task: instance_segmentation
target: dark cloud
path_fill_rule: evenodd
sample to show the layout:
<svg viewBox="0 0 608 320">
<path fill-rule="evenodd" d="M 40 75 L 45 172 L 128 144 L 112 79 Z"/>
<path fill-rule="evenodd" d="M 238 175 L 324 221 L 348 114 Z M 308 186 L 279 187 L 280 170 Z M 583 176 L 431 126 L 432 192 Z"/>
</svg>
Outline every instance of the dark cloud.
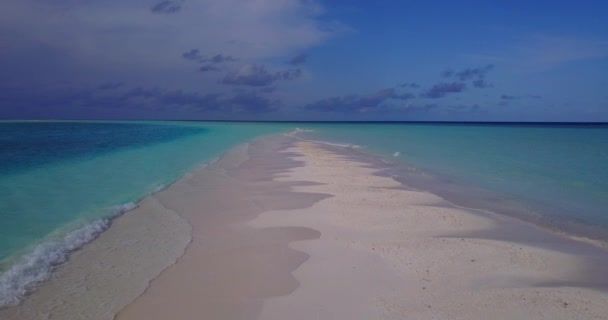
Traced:
<svg viewBox="0 0 608 320">
<path fill-rule="evenodd" d="M 475 68 L 468 68 L 454 74 L 460 81 L 466 81 L 476 79 L 484 79 L 485 75 L 494 68 L 494 65 L 490 64 L 488 65 L 483 67 Z"/>
<path fill-rule="evenodd" d="M 239 114 L 248 114 L 265 113 L 279 110 L 280 101 L 272 99 L 266 95 L 255 92 L 239 92 L 231 94 L 223 93 L 203 93 L 191 91 L 165 89 L 154 87 L 135 87 L 127 88 L 123 86 L 112 90 L 97 88 L 90 89 L 82 88 L 64 88 L 60 89 L 38 88 L 29 87 L 24 89 L 14 88 L 0 88 L 0 105 L 9 106 L 3 113 L 3 117 L 12 118 L 54 118 L 58 114 L 70 118 L 89 118 L 94 115 L 104 118 L 147 118 L 161 116 L 161 118 L 182 117 L 189 114 L 203 116 L 209 114 L 224 116 L 239 117 Z"/>
<path fill-rule="evenodd" d="M 226 55 L 221 54 L 217 54 L 207 61 L 216 64 L 227 62 L 232 62 L 237 61 L 234 57 Z"/>
<path fill-rule="evenodd" d="M 274 100 L 266 96 L 259 94 L 255 92 L 239 92 L 232 97 L 226 100 L 226 106 L 227 104 L 232 112 L 245 112 L 258 114 L 259 113 L 266 113 L 270 112 L 277 111 L 279 102 L 278 100 Z"/>
<path fill-rule="evenodd" d="M 334 97 L 320 100 L 316 102 L 306 105 L 302 108 L 309 111 L 326 112 L 357 113 L 362 113 L 377 110 L 384 105 L 392 100 L 406 100 L 414 98 L 414 95 L 410 94 L 399 94 L 395 88 L 387 88 L 372 94 L 362 96 L 356 95 L 350 95 L 338 97 Z"/>
<path fill-rule="evenodd" d="M 221 99 L 222 95 L 217 93 L 203 94 L 195 92 L 187 92 L 180 90 L 164 90 L 156 88 L 149 89 L 143 88 L 135 88 L 122 95 L 121 98 L 126 101 L 136 101 L 141 98 L 153 106 L 166 108 L 181 107 L 187 107 L 205 111 L 216 110 L 220 110 L 224 109 Z"/>
<path fill-rule="evenodd" d="M 420 88 L 420 85 L 416 83 L 410 82 L 412 83 L 404 83 L 400 85 L 400 87 L 405 88 L 411 88 L 415 89 L 416 88 Z"/>
<path fill-rule="evenodd" d="M 176 13 L 181 10 L 181 4 L 177 2 L 171 1 L 161 1 L 155 5 L 150 8 L 151 12 L 152 12 L 156 14 L 169 14 Z"/>
<path fill-rule="evenodd" d="M 441 98 L 450 93 L 458 93 L 464 91 L 466 88 L 466 84 L 461 82 L 454 82 L 450 83 L 440 83 L 435 85 L 421 95 L 423 97 L 430 98 L 434 99 Z"/>
<path fill-rule="evenodd" d="M 189 51 L 185 52 L 181 55 L 183 58 L 191 61 L 200 62 L 204 61 L 204 59 L 201 55 L 198 49 L 192 49 Z"/>
<path fill-rule="evenodd" d="M 447 69 L 440 74 L 444 78 L 450 78 L 454 77 L 461 82 L 472 81 L 473 87 L 482 89 L 492 87 L 491 83 L 487 82 L 485 78 L 487 73 L 491 71 L 494 67 L 494 65 L 490 64 L 485 66 L 476 68 L 467 68 L 463 70 L 456 72 L 451 69 Z"/>
<path fill-rule="evenodd" d="M 255 92 L 238 92 L 231 96 L 217 93 L 203 94 L 192 92 L 187 92 L 180 90 L 162 90 L 155 88 L 151 89 L 139 88 L 135 88 L 124 94 L 122 98 L 128 100 L 133 100 L 136 98 L 141 98 L 151 101 L 155 105 L 166 107 L 185 107 L 200 111 L 219 111 L 231 113 L 237 112 L 258 113 L 264 113 L 278 110 L 278 100 L 273 100 Z"/>
<path fill-rule="evenodd" d="M 489 83 L 484 79 L 477 79 L 472 82 L 474 87 L 479 88 L 488 88 L 494 86 L 490 83 Z"/>
<path fill-rule="evenodd" d="M 262 65 L 249 65 L 237 72 L 230 73 L 220 80 L 220 83 L 228 85 L 257 86 L 267 86 L 281 80 L 292 80 L 300 77 L 302 73 L 300 69 L 292 69 L 275 72 L 271 72 Z"/>
<path fill-rule="evenodd" d="M 299 54 L 291 59 L 289 62 L 289 64 L 294 65 L 300 65 L 305 63 L 308 59 L 308 55 L 306 54 Z"/>
<path fill-rule="evenodd" d="M 230 62 L 234 62 L 238 60 L 230 55 L 218 54 L 210 58 L 203 57 L 198 49 L 191 49 L 190 51 L 184 52 L 181 56 L 185 59 L 196 62 L 201 63 L 220 64 Z"/>
</svg>

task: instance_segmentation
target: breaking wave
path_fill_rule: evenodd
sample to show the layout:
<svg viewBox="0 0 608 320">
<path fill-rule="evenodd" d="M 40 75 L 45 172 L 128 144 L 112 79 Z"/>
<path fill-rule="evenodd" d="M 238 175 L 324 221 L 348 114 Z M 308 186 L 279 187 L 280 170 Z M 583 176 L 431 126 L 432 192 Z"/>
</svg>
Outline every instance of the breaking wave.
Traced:
<svg viewBox="0 0 608 320">
<path fill-rule="evenodd" d="M 109 217 L 97 220 L 87 224 L 64 235 L 63 237 L 46 241 L 38 245 L 29 253 L 22 257 L 6 271 L 0 273 L 0 308 L 17 305 L 25 295 L 37 285 L 48 279 L 55 267 L 67 261 L 70 253 L 82 247 L 96 238 L 111 225 L 113 219 L 128 211 L 135 209 L 138 205 L 134 203 L 129 203 L 112 208 L 112 213 Z"/>
</svg>

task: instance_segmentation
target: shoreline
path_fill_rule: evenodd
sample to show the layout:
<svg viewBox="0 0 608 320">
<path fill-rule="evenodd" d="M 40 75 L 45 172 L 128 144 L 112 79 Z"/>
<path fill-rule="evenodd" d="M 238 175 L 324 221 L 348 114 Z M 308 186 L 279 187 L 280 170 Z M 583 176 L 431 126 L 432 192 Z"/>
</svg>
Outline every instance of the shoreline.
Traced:
<svg viewBox="0 0 608 320">
<path fill-rule="evenodd" d="M 349 155 L 353 159 L 364 159 L 383 169 L 378 174 L 385 177 L 393 178 L 411 190 L 426 192 L 437 195 L 453 205 L 467 210 L 478 211 L 483 214 L 496 215 L 527 223 L 539 228 L 546 232 L 556 233 L 574 240 L 585 242 L 608 251 L 608 228 L 604 226 L 598 226 L 551 216 L 552 210 L 541 205 L 533 204 L 506 195 L 496 191 L 489 191 L 478 186 L 459 181 L 455 181 L 451 178 L 437 173 L 419 169 L 413 164 L 395 161 L 389 156 L 365 151 L 365 147 L 353 144 L 344 144 L 293 136 L 296 140 L 320 144 Z M 498 205 L 492 202 L 498 202 Z"/>
<path fill-rule="evenodd" d="M 57 314 L 63 319 L 80 319 L 82 311 L 90 319 L 114 319 L 114 314 L 146 290 L 150 282 L 167 268 L 178 260 L 191 240 L 189 225 L 179 214 L 166 208 L 157 200 L 157 195 L 221 160 L 225 157 L 247 147 L 247 142 L 232 148 L 218 157 L 202 162 L 173 181 L 164 185 L 145 195 L 135 202 L 117 206 L 120 210 L 110 216 L 92 222 L 67 233 L 57 241 L 65 241 L 65 237 L 90 225 L 103 223 L 104 227 L 96 233 L 81 246 L 72 250 L 66 250 L 65 257 L 58 263 L 53 263 L 44 279 L 27 286 L 27 290 L 16 305 L 0 308 L 0 317 L 10 319 L 45 319 L 50 314 Z M 133 274 L 143 269 L 148 270 L 135 279 L 130 279 L 124 284 L 111 281 L 113 276 L 121 278 L 128 274 Z M 160 248 L 165 254 L 151 266 L 143 266 L 144 262 L 154 255 L 152 248 Z M 160 240 L 166 240 L 169 233 L 176 236 L 175 242 L 181 243 L 176 247 L 168 249 L 172 245 L 156 241 L 152 238 L 160 235 Z M 120 292 L 132 284 L 138 288 L 119 299 L 110 296 L 112 291 Z M 81 303 L 73 303 L 66 298 L 75 294 L 77 290 L 82 294 L 91 296 Z M 101 294 L 91 293 L 89 289 L 94 286 L 104 286 L 111 282 L 110 287 L 100 290 Z M 104 298 L 111 303 L 104 305 L 105 310 L 94 305 L 95 300 Z M 143 234 L 153 229 L 155 223 L 169 230 L 155 229 L 156 233 Z M 137 253 L 146 243 L 150 247 L 145 254 Z M 46 240 L 34 246 L 34 250 L 47 245 Z M 95 279 L 86 275 L 92 272 L 101 276 Z M 101 261 L 96 265 L 90 261 L 109 259 L 108 263 Z M 133 229 L 139 229 L 137 236 L 129 235 Z M 124 273 L 106 271 L 116 268 Z M 17 259 L 22 261 L 23 257 L 35 254 L 31 252 Z M 102 267 L 105 272 L 97 273 L 103 264 L 108 264 Z M 127 242 L 126 246 L 119 242 L 123 240 Z"/>
<path fill-rule="evenodd" d="M 315 318 L 416 319 L 478 319 L 549 318 L 560 319 L 587 318 L 607 319 L 608 283 L 602 278 L 608 265 L 608 258 L 605 251 L 571 239 L 562 237 L 515 219 L 495 214 L 489 217 L 451 206 L 439 197 L 430 193 L 407 190 L 400 182 L 382 175 L 382 169 L 337 148 L 305 143 L 297 147 L 301 152 L 297 159 L 311 164 L 291 170 L 289 177 L 281 177 L 280 181 L 305 177 L 325 184 L 308 187 L 297 187 L 297 191 L 331 193 L 333 197 L 302 210 L 266 212 L 250 224 L 259 227 L 291 225 L 318 229 L 322 235 L 320 240 L 296 242 L 292 247 L 310 254 L 312 258 L 293 273 L 302 285 L 293 294 L 268 300 L 260 319 L 306 319 Z"/>
<path fill-rule="evenodd" d="M 276 182 L 310 183 L 292 186 L 289 190 L 299 196 L 309 193 L 328 196 L 303 208 L 272 209 L 267 207 L 267 194 L 262 193 L 258 203 L 266 210 L 233 223 L 234 232 L 246 232 L 250 226 L 262 233 L 282 228 L 293 236 L 299 228 L 318 231 L 320 236 L 287 238 L 288 248 L 307 255 L 288 263 L 276 256 L 253 257 L 242 251 L 266 245 L 255 241 L 234 246 L 238 257 L 224 261 L 210 261 L 226 250 L 220 245 L 210 249 L 218 252 L 205 259 L 194 253 L 187 259 L 182 260 L 153 282 L 150 290 L 120 312 L 116 319 L 163 319 L 171 316 L 186 319 L 203 317 L 223 319 L 258 319 L 362 318 L 401 319 L 410 308 L 424 307 L 419 310 L 421 318 L 437 315 L 436 311 L 416 298 L 421 292 L 401 289 L 415 282 L 422 283 L 424 292 L 451 291 L 451 296 L 431 299 L 433 305 L 449 309 L 461 290 L 513 295 L 516 290 L 519 298 L 492 299 L 493 307 L 478 314 L 468 314 L 461 308 L 452 309 L 449 314 L 461 314 L 463 318 L 486 318 L 494 315 L 494 307 L 503 308 L 529 299 L 527 315 L 534 319 L 534 313 L 546 307 L 558 318 L 585 317 L 604 314 L 608 285 L 599 281 L 608 262 L 606 252 L 535 227 L 522 231 L 519 227 L 528 223 L 505 217 L 482 217 L 467 210 L 452 208 L 440 198 L 427 192 L 405 191 L 400 182 L 376 174 L 381 171 L 369 163 L 359 162 L 365 172 L 363 182 L 354 188 L 384 189 L 395 194 L 416 195 L 413 203 L 395 201 L 398 207 L 388 210 L 391 219 L 404 219 L 394 215 L 399 208 L 422 205 L 423 216 L 414 217 L 417 224 L 426 223 L 426 227 L 452 219 L 460 222 L 456 225 L 470 233 L 460 234 L 453 224 L 442 230 L 444 234 L 421 240 L 414 237 L 413 252 L 403 250 L 411 239 L 395 246 L 397 239 L 391 238 L 388 243 L 374 243 L 388 231 L 397 232 L 396 237 L 404 237 L 404 232 L 419 231 L 400 223 L 397 229 L 386 221 L 362 225 L 343 218 L 337 229 L 334 221 L 328 225 L 317 223 L 325 219 L 334 219 L 344 211 L 343 203 L 336 203 L 337 198 L 349 195 L 346 191 L 335 193 L 327 191 L 333 180 L 319 180 L 303 158 L 299 142 L 295 146 L 282 151 L 283 155 L 296 161 L 300 165 L 277 172 L 268 184 Z M 431 289 L 428 263 L 440 269 L 447 253 L 453 261 L 453 251 L 479 257 L 457 267 L 449 266 L 443 284 Z M 472 232 L 478 230 L 502 230 L 504 234 L 524 236 L 523 240 L 489 238 Z M 468 268 L 478 259 L 485 260 L 487 255 L 489 267 L 481 262 L 483 279 L 476 279 Z M 375 191 L 368 195 L 373 209 L 385 215 L 385 202 L 373 198 L 383 194 Z M 409 274 L 411 263 L 403 265 L 403 259 L 413 259 L 427 271 L 417 270 L 415 275 Z M 263 263 L 265 268 L 278 265 L 285 269 L 261 276 L 258 263 Z M 440 244 L 440 252 L 424 258 L 428 243 Z M 246 272 L 264 278 L 260 282 L 243 279 L 237 275 Z M 584 260 L 599 253 L 598 268 L 588 268 L 593 265 Z M 226 306 L 244 305 L 249 306 L 236 312 L 227 312 Z M 420 304 L 408 307 L 401 299 L 400 294 Z M 350 242 L 331 241 L 343 239 L 344 235 L 356 234 Z M 207 241 L 226 241 L 223 236 L 208 236 Z M 363 220 L 374 220 L 369 211 L 360 213 Z M 345 155 L 344 167 L 358 162 Z M 350 166 L 342 178 L 359 172 Z M 235 264 L 246 264 L 249 268 L 232 270 Z M 485 296 L 476 296 L 474 303 L 484 303 Z M 224 290 L 237 290 L 239 294 L 224 295 Z M 495 279 L 490 275 L 496 270 L 503 272 Z M 460 286 L 453 287 L 454 272 Z M 510 219 L 516 224 L 510 227 L 504 219 Z M 357 205 L 364 205 L 355 199 L 348 198 Z M 214 264 L 211 271 L 206 270 L 208 263 Z M 375 187 L 372 182 L 377 180 L 381 185 Z M 332 175 L 335 167 L 324 174 Z M 513 318 L 511 314 L 498 318 Z M 352 274 L 351 269 L 360 269 Z"/>
<path fill-rule="evenodd" d="M 357 155 L 346 147 L 323 145 L 318 142 L 304 142 L 281 134 L 259 138 L 231 150 L 212 163 L 196 168 L 158 192 L 142 199 L 140 207 L 115 219 L 113 225 L 97 239 L 74 253 L 69 262 L 59 266 L 54 279 L 45 283 L 18 307 L 0 310 L 0 316 L 9 319 L 42 319 L 50 314 L 65 319 L 124 319 L 165 319 L 169 316 L 187 319 L 206 315 L 223 319 L 281 319 L 291 315 L 280 307 L 287 301 L 290 306 L 306 307 L 306 302 L 317 301 L 309 296 L 299 298 L 301 291 L 319 282 L 307 275 L 304 282 L 299 275 L 319 263 L 319 256 L 325 255 L 323 262 L 333 261 L 324 249 L 314 248 L 314 243 L 328 245 L 326 237 L 337 236 L 335 226 L 317 225 L 297 216 L 298 212 L 321 219 L 314 211 L 341 196 L 323 189 L 332 181 L 323 181 L 313 174 L 303 172 L 309 169 L 310 154 L 303 153 L 302 142 L 315 152 L 337 155 L 353 173 L 363 175 L 370 181 L 393 180 L 385 188 L 391 192 L 419 193 L 426 206 L 459 210 L 473 215 L 492 216 L 481 225 L 496 227 L 489 234 L 484 232 L 454 233 L 440 236 L 442 240 L 451 241 L 507 243 L 522 247 L 525 252 L 559 252 L 546 255 L 550 261 L 566 261 L 571 270 L 560 270 L 572 281 L 535 283 L 544 292 L 535 299 L 545 299 L 547 288 L 595 286 L 601 292 L 600 297 L 584 288 L 585 299 L 604 299 L 608 290 L 608 283 L 573 277 L 574 265 L 581 267 L 581 257 L 596 253 L 587 250 L 592 243 L 555 232 L 517 218 L 480 209 L 461 208 L 429 192 L 413 190 L 402 182 L 383 175 L 385 170 L 369 161 L 374 155 Z M 146 233 L 151 243 L 138 258 L 141 263 L 163 251 L 165 255 L 146 276 L 148 281 L 122 277 L 124 283 L 114 282 L 114 289 L 106 287 L 106 293 L 139 281 L 139 287 L 120 303 L 110 295 L 105 295 L 106 304 L 96 307 L 88 297 L 79 297 L 75 292 L 82 289 L 89 295 L 91 287 L 86 288 L 92 270 L 100 275 L 124 262 L 116 259 L 107 263 L 100 255 L 109 248 L 115 249 L 125 244 L 118 242 L 149 218 L 146 213 L 158 212 L 157 221 L 165 221 L 164 226 L 132 236 L 125 253 L 142 250 Z M 403 262 L 391 238 L 389 245 L 367 247 L 359 241 L 355 254 L 362 263 L 362 268 L 374 274 L 383 273 L 375 293 L 403 294 L 412 299 L 411 292 L 401 292 L 393 285 L 405 279 L 414 281 L 411 274 L 405 277 L 392 266 Z M 61 305 L 48 302 L 59 290 L 66 294 L 64 299 L 84 299 L 86 303 L 79 306 L 70 303 Z M 370 315 L 373 319 L 380 304 L 385 309 L 403 309 L 403 305 L 390 299 L 374 303 L 375 309 Z M 351 282 L 360 284 L 362 290 L 378 284 L 358 281 L 366 274 L 345 272 Z M 598 268 L 587 268 L 589 273 L 597 276 L 602 266 L 608 267 L 608 258 L 602 257 Z M 349 253 L 353 243 L 345 247 L 330 243 L 337 254 Z M 133 275 L 143 270 L 124 265 L 124 275 Z M 341 300 L 334 307 L 349 308 L 349 302 Z M 328 265 L 329 269 L 345 266 L 340 263 Z M 346 233 L 351 234 L 361 231 L 359 226 Z M 538 238 L 538 233 L 549 234 L 549 238 Z M 606 256 L 605 246 L 600 247 L 596 249 Z M 528 225 L 525 233 L 518 229 L 523 225 Z M 97 283 L 106 286 L 109 278 Z M 316 292 L 327 300 L 333 297 Z M 113 248 L 107 244 L 112 240 L 116 241 Z M 520 285 L 528 280 L 513 281 Z M 340 277 L 342 267 L 334 275 Z M 314 275 L 323 277 L 318 269 Z M 364 294 L 352 299 L 364 299 Z M 166 240 L 173 240 L 173 244 L 167 245 Z M 573 246 L 563 245 L 570 242 L 577 244 Z M 307 312 L 302 309 L 302 320 Z M 183 234 L 189 234 L 187 243 Z M 523 241 L 513 236 L 523 236 Z M 339 291 L 349 297 L 349 292 Z"/>
</svg>

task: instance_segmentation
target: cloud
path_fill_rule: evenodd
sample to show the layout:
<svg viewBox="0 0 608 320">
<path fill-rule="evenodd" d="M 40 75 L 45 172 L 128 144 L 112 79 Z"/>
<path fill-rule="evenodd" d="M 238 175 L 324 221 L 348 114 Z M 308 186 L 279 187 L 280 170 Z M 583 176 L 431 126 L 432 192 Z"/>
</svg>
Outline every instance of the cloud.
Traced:
<svg viewBox="0 0 608 320">
<path fill-rule="evenodd" d="M 233 57 L 228 55 L 218 54 L 206 61 L 212 62 L 210 63 L 218 64 L 226 62 L 233 62 L 238 61 Z"/>
<path fill-rule="evenodd" d="M 537 100 L 542 98 L 541 96 L 537 95 L 515 95 L 503 94 L 499 96 L 500 101 L 495 104 L 502 107 L 506 107 L 512 104 L 513 103 L 528 105 L 531 103 L 529 102 L 525 102 L 520 100 Z"/>
<path fill-rule="evenodd" d="M 279 100 L 274 100 L 266 96 L 261 95 L 255 92 L 240 92 L 225 101 L 230 108 L 232 112 L 246 112 L 255 114 L 273 112 L 278 110 Z"/>
<path fill-rule="evenodd" d="M 467 68 L 460 71 L 454 71 L 451 69 L 447 69 L 442 72 L 441 75 L 444 78 L 450 78 L 454 77 L 461 82 L 471 81 L 473 87 L 482 89 L 492 87 L 492 84 L 485 80 L 486 74 L 494 68 L 494 64 L 489 64 L 483 67 L 471 68 Z"/>
<path fill-rule="evenodd" d="M 450 93 L 458 93 L 464 91 L 466 88 L 466 84 L 461 82 L 454 82 L 450 83 L 440 83 L 435 85 L 421 95 L 423 97 L 430 98 L 434 99 L 441 98 Z"/>
<path fill-rule="evenodd" d="M 152 12 L 156 14 L 170 14 L 179 12 L 181 9 L 181 4 L 173 1 L 161 1 L 155 5 L 150 8 L 151 12 Z"/>
<path fill-rule="evenodd" d="M 472 82 L 473 86 L 477 88 L 488 88 L 494 86 L 490 83 L 489 83 L 484 79 L 477 79 Z"/>
<path fill-rule="evenodd" d="M 300 69 L 292 69 L 275 72 L 269 71 L 264 65 L 255 64 L 251 65 L 246 65 L 239 70 L 228 74 L 220 80 L 220 83 L 228 85 L 247 86 L 267 86 L 282 80 L 292 80 L 300 77 L 302 73 Z"/>
<path fill-rule="evenodd" d="M 473 68 L 467 68 L 459 72 L 454 73 L 455 76 L 461 81 L 466 81 L 474 79 L 484 79 L 485 75 L 494 68 L 494 64 L 490 64 L 483 67 Z"/>
<path fill-rule="evenodd" d="M 185 52 L 181 55 L 184 59 L 197 62 L 201 62 L 205 60 L 204 59 L 201 55 L 198 49 L 192 49 L 189 51 Z"/>
<path fill-rule="evenodd" d="M 150 102 L 156 106 L 162 106 L 163 108 L 184 107 L 201 111 L 220 111 L 228 113 L 234 113 L 243 112 L 256 114 L 277 111 L 278 107 L 279 101 L 260 94 L 255 92 L 238 92 L 233 95 L 229 95 L 217 93 L 203 94 L 192 92 L 185 92 L 181 90 L 163 90 L 155 88 L 151 89 L 139 88 L 135 88 L 121 96 L 121 99 L 129 101 L 141 98 Z"/>
<path fill-rule="evenodd" d="M 224 63 L 239 55 L 237 59 L 251 63 L 306 50 L 321 44 L 340 33 L 337 28 L 327 28 L 327 20 L 323 18 L 324 11 L 318 1 L 282 0 L 249 1 L 235 0 L 199 0 L 187 2 L 178 1 L 122 1 L 118 0 L 96 1 L 69 1 L 5 0 L 0 11 L 0 70 L 11 70 L 13 81 L 18 80 L 35 82 L 27 74 L 35 68 L 39 79 L 46 76 L 55 80 L 60 76 L 71 79 L 79 78 L 103 82 L 105 78 L 119 78 L 132 83 L 144 83 L 149 86 L 154 85 L 153 79 L 179 79 L 172 84 L 192 88 L 192 78 L 183 77 L 188 71 L 183 68 L 183 59 L 197 60 L 204 54 L 202 50 L 181 56 L 184 48 L 203 48 L 207 52 L 222 53 Z M 179 6 L 179 19 L 166 19 L 165 12 L 175 12 Z M 159 14 L 148 14 L 149 10 Z M 36 55 L 46 59 L 35 59 Z"/>
<path fill-rule="evenodd" d="M 182 58 L 192 61 L 200 63 L 204 63 L 206 62 L 214 64 L 220 64 L 229 62 L 233 62 L 238 61 L 233 56 L 221 54 L 218 54 L 210 58 L 206 58 L 201 55 L 199 49 L 190 49 L 192 50 L 182 53 Z"/>
<path fill-rule="evenodd" d="M 308 55 L 306 54 L 299 54 L 291 59 L 289 62 L 289 64 L 294 65 L 300 65 L 305 63 L 308 59 Z"/>
<path fill-rule="evenodd" d="M 0 104 L 11 107 L 5 109 L 1 117 L 16 118 L 54 118 L 59 113 L 68 118 L 87 118 L 94 114 L 98 117 L 119 119 L 127 115 L 132 118 L 153 118 L 157 115 L 164 115 L 159 118 L 177 118 L 184 115 L 191 114 L 201 116 L 208 115 L 240 117 L 239 113 L 251 115 L 276 111 L 280 108 L 280 101 L 262 93 L 252 92 L 222 93 L 206 93 L 194 91 L 165 89 L 157 87 L 133 87 L 127 88 L 123 85 L 112 89 L 98 87 L 94 88 L 80 88 L 68 87 L 60 89 L 34 88 L 0 87 Z"/>
<path fill-rule="evenodd" d="M 362 113 L 379 110 L 383 106 L 387 104 L 392 100 L 406 100 L 414 98 L 414 95 L 410 94 L 399 94 L 395 88 L 387 88 L 371 94 L 361 96 L 357 95 L 349 95 L 324 99 L 318 101 L 304 106 L 302 108 L 309 111 L 326 112 L 357 113 Z"/>
</svg>

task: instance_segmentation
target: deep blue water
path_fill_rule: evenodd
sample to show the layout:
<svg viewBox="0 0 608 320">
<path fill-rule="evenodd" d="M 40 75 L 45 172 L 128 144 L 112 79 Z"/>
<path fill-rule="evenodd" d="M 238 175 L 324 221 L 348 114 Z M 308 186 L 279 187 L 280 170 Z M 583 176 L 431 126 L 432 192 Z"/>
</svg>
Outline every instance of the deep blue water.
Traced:
<svg viewBox="0 0 608 320">
<path fill-rule="evenodd" d="M 94 157 L 105 153 L 119 151 L 124 149 L 171 141 L 187 136 L 197 134 L 204 134 L 207 129 L 200 127 L 188 127 L 169 125 L 159 125 L 140 123 L 131 123 L 127 125 L 123 123 L 67 122 L 11 122 L 0 124 L 0 175 L 9 174 L 74 158 Z"/>
</svg>

